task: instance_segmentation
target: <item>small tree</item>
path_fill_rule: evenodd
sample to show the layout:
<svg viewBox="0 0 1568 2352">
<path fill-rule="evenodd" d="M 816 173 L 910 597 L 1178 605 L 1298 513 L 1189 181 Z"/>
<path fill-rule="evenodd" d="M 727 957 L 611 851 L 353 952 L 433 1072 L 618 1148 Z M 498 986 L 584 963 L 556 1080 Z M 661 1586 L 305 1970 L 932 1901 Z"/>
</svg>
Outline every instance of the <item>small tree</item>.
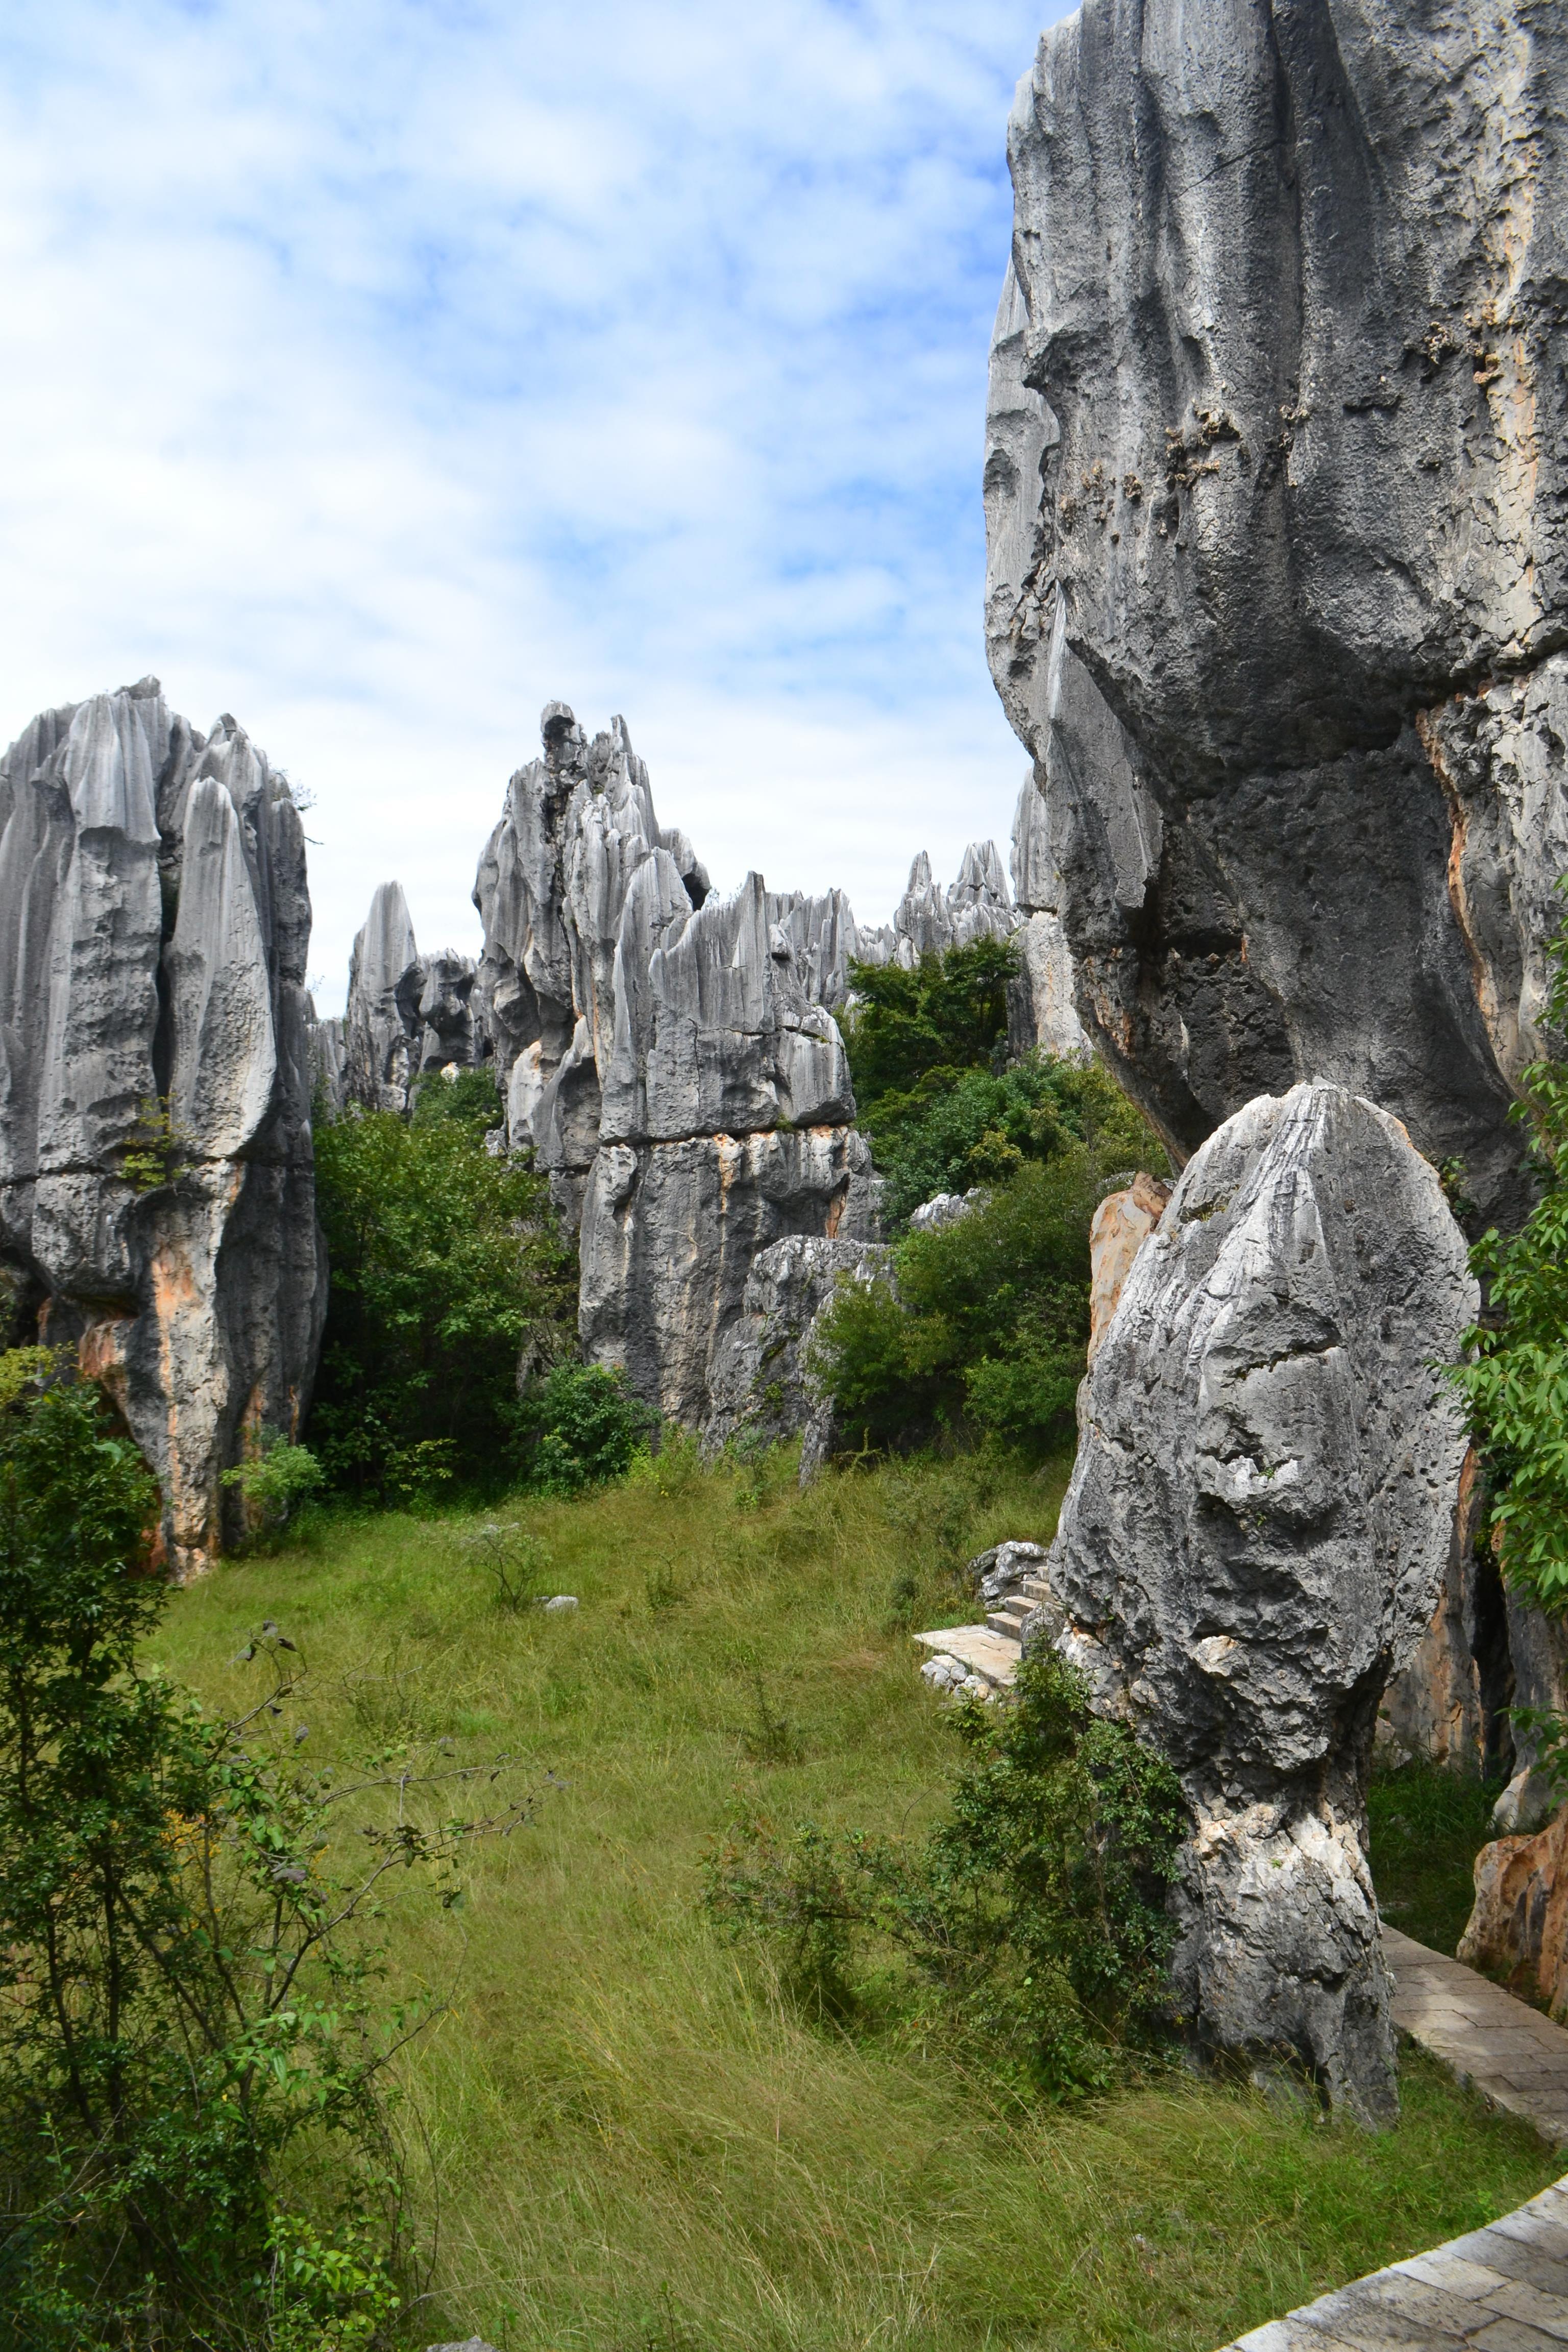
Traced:
<svg viewBox="0 0 1568 2352">
<path fill-rule="evenodd" d="M 267 1698 L 239 1724 L 216 1723 L 140 1661 L 168 1591 L 144 1562 L 158 1497 L 133 1445 L 115 1430 L 95 1389 L 65 1381 L 37 1351 L 0 1360 L 0 2344 L 6 2351 L 279 2352 L 372 2341 L 394 2309 L 396 2242 L 392 2150 L 378 2086 L 387 2051 L 371 2007 L 379 1958 L 356 1933 L 388 1872 L 421 1864 L 447 1872 L 467 1838 L 524 1819 L 527 1809 L 421 1828 L 414 1790 L 470 1774 L 455 1760 L 384 1756 L 342 1788 L 267 1744 L 293 1687 L 294 1646 L 271 1624 L 247 1649 L 276 1669 Z M 291 2215 L 284 2178 L 309 2148 L 319 2210 Z M 352 1801 L 365 1816 L 346 1850 L 336 1816 Z"/>
<path fill-rule="evenodd" d="M 515 1469 L 519 1439 L 517 1368 L 526 1346 L 547 1358 L 566 1344 L 573 1301 L 567 1260 L 554 1230 L 545 1181 L 521 1161 L 486 1150 L 484 1120 L 499 1117 L 499 1097 L 483 1073 L 468 1072 L 455 1084 L 427 1081 L 419 1090 L 414 1120 L 355 1109 L 315 1130 L 317 1196 L 332 1272 L 329 1315 L 309 1441 L 332 1482 L 391 1501 L 452 1476 L 493 1480 Z"/>
</svg>

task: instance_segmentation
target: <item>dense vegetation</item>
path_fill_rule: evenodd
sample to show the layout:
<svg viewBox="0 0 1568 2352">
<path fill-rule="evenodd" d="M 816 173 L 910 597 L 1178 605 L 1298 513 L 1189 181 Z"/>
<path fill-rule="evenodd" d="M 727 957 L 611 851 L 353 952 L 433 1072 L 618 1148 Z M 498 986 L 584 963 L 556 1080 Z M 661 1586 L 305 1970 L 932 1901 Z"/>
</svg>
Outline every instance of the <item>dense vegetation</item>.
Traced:
<svg viewBox="0 0 1568 2352">
<path fill-rule="evenodd" d="M 479 1827 L 510 1827 L 520 1813 L 430 1827 L 420 1820 L 420 1790 L 472 1777 L 447 1753 L 374 1757 L 341 1787 L 331 1770 L 300 1767 L 282 1726 L 298 1651 L 271 1622 L 242 1644 L 241 1661 L 274 1670 L 235 1720 L 208 1716 L 147 1662 L 171 1593 L 144 1558 L 157 1494 L 94 1388 L 69 1381 L 46 1350 L 0 1358 L 0 2345 L 22 2352 L 329 2351 L 380 2336 L 396 2309 L 397 2172 L 379 2079 L 387 2052 L 374 2004 L 378 1957 L 361 1933 L 388 1874 L 430 1864 L 439 1874 Z M 344 1804 L 356 1815 L 347 1850 L 337 1816 Z"/>
<path fill-rule="evenodd" d="M 903 1232 L 888 1276 L 868 1286 L 844 1285 L 818 1331 L 814 1368 L 849 1442 L 862 1450 L 987 1440 L 1037 1461 L 1068 1439 L 1089 1336 L 1089 1224 L 1097 1203 L 1116 1176 L 1168 1165 L 1154 1134 L 1096 1060 L 1035 1054 L 1006 1061 L 1006 989 L 1018 966 L 1016 943 L 984 940 L 902 967 L 853 967 L 858 1002 L 845 1024 L 861 1121 L 870 1136 L 894 1230 L 937 1192 L 980 1192 L 969 1215 L 937 1231 Z"/>
<path fill-rule="evenodd" d="M 909 1234 L 896 1247 L 891 1278 L 842 1286 L 826 1311 L 814 1345 L 814 1367 L 852 1447 L 887 1449 L 942 1438 L 988 1437 L 1037 1461 L 1068 1439 L 1089 1332 L 1089 1223 L 1105 1181 L 1100 1162 L 1079 1147 L 1024 1167 L 955 1224 Z"/>
<path fill-rule="evenodd" d="M 1491 2218 L 1535 2191 L 1558 2167 L 1552 2152 L 1407 2058 L 1399 2130 L 1377 2138 L 1174 2070 L 1068 2104 L 1020 2096 L 1018 2052 L 921 1994 L 923 1974 L 858 1934 L 850 2006 L 834 2013 L 796 1983 L 773 1937 L 720 1934 L 701 1904 L 705 1858 L 722 1852 L 738 1817 L 771 1822 L 783 1849 L 807 1822 L 836 1843 L 852 1830 L 917 1857 L 953 1811 L 943 1790 L 989 1760 L 920 1681 L 907 1629 L 964 1614 L 961 1562 L 1003 1535 L 1049 1536 L 1065 1462 L 1042 1477 L 982 1454 L 828 1478 L 801 1496 L 787 1459 L 704 1474 L 680 1446 L 586 1497 L 439 1515 L 321 1519 L 291 1549 L 248 1557 L 173 1598 L 155 1654 L 226 1719 L 249 1705 L 248 1629 L 274 1614 L 310 1664 L 309 1741 L 318 1772 L 374 1749 L 452 1738 L 523 1758 L 529 1786 L 559 1776 L 527 1834 L 476 1847 L 457 1913 L 415 1881 L 386 1928 L 389 2002 L 449 1990 L 447 2017 L 395 2062 L 404 2097 L 391 2116 L 426 2251 L 438 2219 L 432 2299 L 409 2313 L 409 2347 L 479 2333 L 505 2352 L 703 2352 L 742 2344 L 800 2352 L 883 2343 L 905 2352 L 979 2352 L 985 2346 L 1204 2352 L 1337 2283 Z M 534 1549 L 537 1590 L 577 1594 L 575 1613 L 510 1605 L 492 1570 L 490 1528 Z"/>
<path fill-rule="evenodd" d="M 950 1812 L 918 1843 L 853 1831 L 835 1836 L 806 1822 L 785 1842 L 765 1818 L 745 1815 L 710 1865 L 709 1909 L 733 1932 L 760 1931 L 781 1943 L 791 1984 L 819 2010 L 850 2021 L 868 2001 L 898 2000 L 965 2050 L 978 2042 L 985 2072 L 1014 2074 L 1020 2090 L 1048 2095 L 1106 2086 L 1129 2052 L 1160 2040 L 1168 2004 L 1166 1968 L 1174 1936 L 1164 1905 L 1186 1819 L 1176 1777 L 1122 1726 L 1092 1717 L 1079 1677 L 1047 1649 L 1022 1661 L 1012 1702 L 1004 1707 L 968 1701 L 954 1717 L 965 1757 L 950 1781 Z M 889 1987 L 888 1952 L 907 1963 L 906 1980 Z"/>
<path fill-rule="evenodd" d="M 1568 1063 L 1547 1057 L 1524 1071 L 1516 1112 L 1530 1127 L 1532 1162 L 1541 1188 L 1538 1203 L 1521 1233 L 1507 1241 L 1490 1230 L 1472 1251 L 1472 1265 L 1488 1287 L 1489 1319 L 1474 1335 L 1475 1357 L 1452 1375 L 1467 1402 L 1473 1431 L 1483 1451 L 1493 1496 L 1493 1528 L 1507 1580 L 1519 1593 L 1557 1614 L 1568 1607 Z M 1546 1018 L 1559 1034 L 1568 1027 L 1568 921 L 1565 916 L 1550 947 L 1554 974 Z"/>
<path fill-rule="evenodd" d="M 1047 1160 L 1080 1144 L 1106 1169 L 1165 1168 L 1165 1155 L 1142 1118 L 1097 1061 L 1037 1053 L 1008 1062 L 1006 991 L 1019 965 L 1016 943 L 984 940 L 922 959 L 914 968 L 853 966 L 851 974 L 858 1002 L 844 1022 L 860 1125 L 871 1140 L 891 1224 L 899 1230 L 915 1207 L 938 1194 L 1005 1182 L 1030 1160 Z"/>
<path fill-rule="evenodd" d="M 483 1069 L 422 1083 L 412 1119 L 356 1108 L 315 1126 L 317 1198 L 331 1269 L 329 1315 L 310 1430 L 310 1445 L 334 1486 L 388 1503 L 446 1482 L 515 1484 L 525 1436 L 518 1375 L 568 1352 L 572 1300 L 569 1263 L 553 1230 L 545 1180 L 521 1161 L 488 1152 L 484 1135 L 499 1119 L 497 1089 Z"/>
</svg>

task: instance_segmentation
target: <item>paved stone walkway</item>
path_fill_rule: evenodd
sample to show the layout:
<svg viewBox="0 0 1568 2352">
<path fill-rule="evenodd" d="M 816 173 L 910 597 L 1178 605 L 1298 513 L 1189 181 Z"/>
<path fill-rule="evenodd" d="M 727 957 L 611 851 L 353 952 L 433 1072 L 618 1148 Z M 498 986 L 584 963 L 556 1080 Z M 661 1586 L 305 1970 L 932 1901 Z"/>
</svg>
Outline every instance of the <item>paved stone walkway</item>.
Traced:
<svg viewBox="0 0 1568 2352">
<path fill-rule="evenodd" d="M 1490 2103 L 1531 2123 L 1544 2138 L 1558 2146 L 1568 2146 L 1568 2031 L 1459 1962 L 1421 1946 L 1384 1924 L 1384 1948 L 1395 1979 L 1394 2014 L 1396 2024 Z"/>
<path fill-rule="evenodd" d="M 1472 2345 L 1489 2352 L 1560 2352 L 1568 2342 L 1568 2182 L 1567 2178 L 1498 2223 L 1391 2266 L 1247 2334 L 1224 2352 L 1417 2352 Z M 1459 1962 L 1428 1949 L 1384 1925 L 1384 1949 L 1395 1977 L 1394 2018 L 1399 2027 L 1492 2104 L 1529 2122 L 1553 2145 L 1568 2145 L 1568 2032 Z"/>
</svg>

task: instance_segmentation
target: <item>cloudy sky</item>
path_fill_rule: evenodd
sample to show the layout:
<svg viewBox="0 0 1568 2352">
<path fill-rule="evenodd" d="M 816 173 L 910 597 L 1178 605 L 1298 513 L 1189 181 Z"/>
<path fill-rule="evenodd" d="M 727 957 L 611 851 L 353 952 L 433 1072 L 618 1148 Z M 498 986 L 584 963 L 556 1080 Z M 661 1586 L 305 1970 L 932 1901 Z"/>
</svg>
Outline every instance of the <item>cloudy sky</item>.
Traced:
<svg viewBox="0 0 1568 2352">
<path fill-rule="evenodd" d="M 1024 764 L 991 693 L 982 652 L 980 464 L 985 351 L 1009 236 L 1005 118 L 1051 0 L 11 0 L 1 17 L 0 336 L 0 740 L 38 709 L 153 672 L 198 726 L 230 709 L 313 799 L 312 884 L 323 1010 L 341 1004 L 348 946 L 377 880 L 403 880 L 422 944 L 476 945 L 472 873 L 510 770 L 535 750 L 540 705 L 561 696 L 592 729 L 624 711 L 666 822 L 683 824 L 723 887 L 755 865 L 774 887 L 847 887 L 865 917 L 884 919 L 921 846 L 951 876 L 966 838 L 1005 835 Z"/>
</svg>

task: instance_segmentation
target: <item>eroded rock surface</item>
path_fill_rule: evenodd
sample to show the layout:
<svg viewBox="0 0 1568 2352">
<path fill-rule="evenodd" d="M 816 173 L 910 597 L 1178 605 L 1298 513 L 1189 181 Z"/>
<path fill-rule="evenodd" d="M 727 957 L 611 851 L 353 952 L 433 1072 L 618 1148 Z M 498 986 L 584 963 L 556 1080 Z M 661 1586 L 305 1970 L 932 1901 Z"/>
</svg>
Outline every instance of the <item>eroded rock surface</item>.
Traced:
<svg viewBox="0 0 1568 2352">
<path fill-rule="evenodd" d="M 471 960 L 449 950 L 421 956 L 402 886 L 395 881 L 378 886 L 352 951 L 344 1021 L 320 1024 L 312 1039 L 313 1061 L 333 1111 L 353 1101 L 365 1108 L 407 1115 L 418 1080 L 437 1069 L 470 1066 L 489 1055 L 489 1040 L 475 1018 L 476 966 Z"/>
<path fill-rule="evenodd" d="M 303 835 L 287 783 L 226 715 L 205 738 L 168 709 L 155 679 L 39 715 L 0 761 L 0 1239 L 9 1280 L 13 1336 L 78 1342 L 83 1365 L 103 1379 L 163 1487 L 163 1549 L 176 1576 L 205 1567 L 239 1503 L 218 1481 L 264 1426 L 296 1434 L 308 1402 L 324 1307 L 325 1278 L 315 1219 L 310 1117 L 311 1076 L 304 976 L 310 923 Z"/>
<path fill-rule="evenodd" d="M 1380 1696 L 1431 1622 L 1449 1555 L 1467 1442 L 1433 1366 L 1454 1359 L 1478 1303 L 1463 1242 L 1432 1171 L 1395 1120 L 1343 1088 L 1307 1084 L 1246 1106 L 1193 1157 L 1152 1236 L 1138 1253 L 1081 1395 L 1079 1452 L 1049 1563 L 1050 1585 L 1068 1619 L 1058 1645 L 1088 1675 L 1097 1706 L 1129 1721 L 1175 1766 L 1194 1820 L 1174 1901 L 1181 1931 L 1173 1978 L 1180 2011 L 1199 2045 L 1304 2062 L 1334 2100 L 1375 2123 L 1395 2108 L 1388 1988 L 1363 1847 L 1365 1781 Z"/>
<path fill-rule="evenodd" d="M 823 1234 L 790 1234 L 761 1250 L 752 1261 L 739 1314 L 720 1343 L 711 1370 L 704 1445 L 714 1452 L 734 1438 L 768 1444 L 801 1435 L 825 1413 L 825 1402 L 810 1380 L 810 1352 L 816 1318 L 833 1297 L 842 1277 L 869 1283 L 885 1270 L 891 1253 L 886 1244 Z"/>
<path fill-rule="evenodd" d="M 869 1238 L 876 1217 L 868 1151 L 857 1133 L 845 1049 L 829 1006 L 843 1000 L 858 935 L 844 894 L 772 894 L 754 874 L 729 897 L 718 897 L 685 835 L 658 824 L 647 772 L 620 719 L 590 741 L 563 704 L 545 710 L 542 755 L 512 776 L 502 818 L 481 859 L 475 894 L 486 931 L 478 990 L 506 1087 L 510 1141 L 531 1147 L 580 1248 L 579 1329 L 590 1360 L 624 1368 L 638 1392 L 669 1416 L 695 1427 L 706 1418 L 714 1361 L 736 1322 L 755 1256 L 783 1237 Z"/>
<path fill-rule="evenodd" d="M 1484 1847 L 1475 1861 L 1475 1905 L 1457 1957 L 1467 1965 L 1505 1981 L 1524 1998 L 1538 2000 L 1559 2019 L 1568 2012 L 1568 1810 L 1565 1806 L 1535 1834 L 1502 1838 Z"/>
<path fill-rule="evenodd" d="M 1047 837 L 1084 1023 L 1181 1159 L 1249 1097 L 1319 1073 L 1388 1106 L 1433 1160 L 1460 1157 L 1486 1215 L 1520 1214 L 1519 1136 L 1505 1124 L 1512 1077 L 1540 1039 L 1544 911 L 1568 855 L 1563 724 L 1568 438 L 1563 405 L 1567 38 L 1560 12 L 1516 0 L 1483 16 L 1454 0 L 1418 10 L 1386 0 L 1089 1 L 1044 36 L 1010 122 L 1015 255 L 996 319 L 986 475 L 989 652 L 1005 708 L 1033 756 Z"/>
</svg>

